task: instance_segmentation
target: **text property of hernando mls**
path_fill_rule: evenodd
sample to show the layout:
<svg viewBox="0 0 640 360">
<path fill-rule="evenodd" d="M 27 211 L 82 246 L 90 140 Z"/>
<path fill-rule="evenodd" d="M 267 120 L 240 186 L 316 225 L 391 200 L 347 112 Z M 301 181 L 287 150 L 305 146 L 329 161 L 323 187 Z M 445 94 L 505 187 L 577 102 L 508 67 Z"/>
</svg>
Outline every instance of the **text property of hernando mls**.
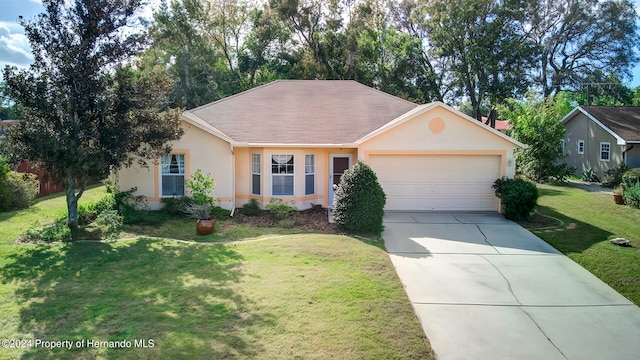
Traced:
<svg viewBox="0 0 640 360">
<path fill-rule="evenodd" d="M 59 340 L 55 341 L 38 339 L 3 339 L 1 342 L 1 348 L 35 348 L 58 349 L 66 349 L 97 348 L 119 349 L 134 348 L 152 348 L 156 345 L 154 339 L 137 339 L 129 340 L 107 341 L 103 341 L 91 339 L 71 340 Z"/>
</svg>

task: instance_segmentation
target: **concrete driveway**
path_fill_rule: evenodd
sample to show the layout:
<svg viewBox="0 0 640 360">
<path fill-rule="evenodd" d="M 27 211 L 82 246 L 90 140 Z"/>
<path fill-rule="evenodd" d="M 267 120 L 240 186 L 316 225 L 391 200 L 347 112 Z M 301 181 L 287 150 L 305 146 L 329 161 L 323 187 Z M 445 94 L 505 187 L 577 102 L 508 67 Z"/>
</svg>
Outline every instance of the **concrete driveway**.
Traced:
<svg viewBox="0 0 640 360">
<path fill-rule="evenodd" d="M 388 252 L 426 334 L 439 360 L 458 359 L 580 359 L 640 359 L 640 309 L 586 270 L 525 229 L 495 213 L 386 213 L 384 219 L 385 230 L 382 235 Z"/>
</svg>

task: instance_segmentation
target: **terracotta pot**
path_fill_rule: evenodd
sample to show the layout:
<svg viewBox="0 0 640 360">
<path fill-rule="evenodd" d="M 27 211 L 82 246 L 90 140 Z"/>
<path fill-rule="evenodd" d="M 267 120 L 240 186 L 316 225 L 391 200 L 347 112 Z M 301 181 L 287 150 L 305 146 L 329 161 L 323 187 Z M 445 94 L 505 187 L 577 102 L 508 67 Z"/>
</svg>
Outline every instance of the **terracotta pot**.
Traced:
<svg viewBox="0 0 640 360">
<path fill-rule="evenodd" d="M 624 200 L 621 194 L 613 194 L 613 199 L 615 203 L 616 204 L 620 204 L 620 205 L 624 204 Z"/>
<path fill-rule="evenodd" d="M 213 233 L 213 232 L 215 228 L 215 220 L 211 219 L 199 219 L 197 222 L 196 226 L 197 234 L 200 235 L 207 235 Z"/>
</svg>

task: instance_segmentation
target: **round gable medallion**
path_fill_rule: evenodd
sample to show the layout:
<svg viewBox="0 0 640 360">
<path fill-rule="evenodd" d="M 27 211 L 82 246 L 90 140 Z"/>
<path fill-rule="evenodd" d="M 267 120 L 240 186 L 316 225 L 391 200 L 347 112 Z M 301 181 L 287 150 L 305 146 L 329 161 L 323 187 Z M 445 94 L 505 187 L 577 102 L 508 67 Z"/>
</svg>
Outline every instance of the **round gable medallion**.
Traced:
<svg viewBox="0 0 640 360">
<path fill-rule="evenodd" d="M 441 133 L 445 128 L 446 127 L 445 122 L 440 118 L 439 117 L 432 119 L 429 123 L 429 128 L 432 133 L 437 134 Z"/>
</svg>

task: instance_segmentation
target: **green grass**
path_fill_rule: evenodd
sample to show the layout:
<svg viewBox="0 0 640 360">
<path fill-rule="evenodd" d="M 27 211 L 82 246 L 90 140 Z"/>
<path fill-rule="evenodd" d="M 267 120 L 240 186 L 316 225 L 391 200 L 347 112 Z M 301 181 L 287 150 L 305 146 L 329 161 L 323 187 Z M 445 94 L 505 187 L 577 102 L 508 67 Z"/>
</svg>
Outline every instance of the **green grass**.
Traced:
<svg viewBox="0 0 640 360">
<path fill-rule="evenodd" d="M 9 212 L 0 212 L 0 246 L 13 241 L 22 233 L 37 223 L 43 225 L 53 223 L 55 219 L 63 214 L 66 216 L 66 201 L 65 196 L 58 193 L 37 199 L 34 205 L 27 209 Z M 83 194 L 78 203 L 84 203 L 99 199 L 105 195 L 105 187 L 100 185 L 89 186 Z"/>
<path fill-rule="evenodd" d="M 533 232 L 534 233 L 584 267 L 636 304 L 640 305 L 640 210 L 629 207 L 614 204 L 611 195 L 593 192 L 567 186 L 538 185 L 541 196 L 538 201 L 538 212 L 562 220 L 564 225 L 558 228 Z M 631 241 L 631 247 L 620 247 L 610 244 L 608 240 L 623 236 Z"/>
<path fill-rule="evenodd" d="M 0 359 L 24 358 L 28 359 L 91 358 L 144 359 L 202 358 L 311 359 L 339 358 L 344 359 L 433 359 L 430 347 L 390 261 L 380 242 L 370 242 L 343 235 L 311 234 L 278 235 L 275 228 L 226 230 L 229 238 L 270 236 L 269 239 L 228 244 L 181 243 L 169 240 L 140 239 L 114 242 L 67 243 L 55 245 L 13 245 L 13 236 L 20 231 L 6 227 L 27 227 L 34 217 L 47 222 L 47 215 L 55 217 L 64 199 L 52 198 L 41 202 L 33 209 L 2 218 L 0 224 L 4 235 L 0 242 L 0 339 L 82 340 L 109 341 L 130 340 L 132 349 L 80 348 L 51 350 L 42 348 L 0 348 Z M 135 339 L 153 340 L 154 348 L 135 348 Z M 225 241 L 227 235 L 218 237 L 214 241 Z"/>
</svg>

